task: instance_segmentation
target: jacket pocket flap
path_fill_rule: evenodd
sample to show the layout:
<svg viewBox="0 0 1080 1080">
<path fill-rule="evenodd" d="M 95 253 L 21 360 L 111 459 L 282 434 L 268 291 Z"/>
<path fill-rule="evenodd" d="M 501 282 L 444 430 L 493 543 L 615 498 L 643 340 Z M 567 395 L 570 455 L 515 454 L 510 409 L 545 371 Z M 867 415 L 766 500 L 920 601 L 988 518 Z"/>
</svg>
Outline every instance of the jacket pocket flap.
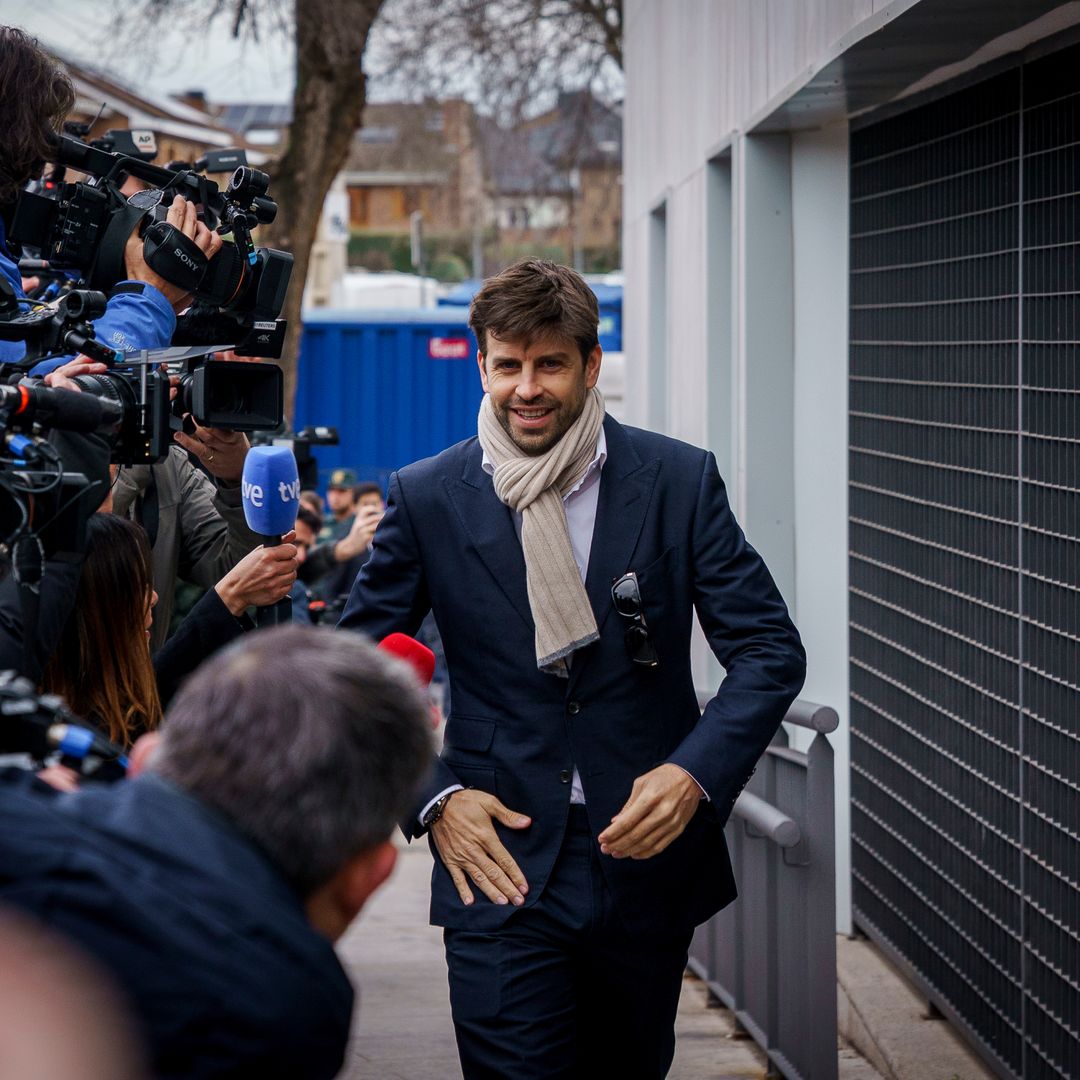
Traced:
<svg viewBox="0 0 1080 1080">
<path fill-rule="evenodd" d="M 483 752 L 489 749 L 493 740 L 495 721 L 490 719 L 452 715 L 447 720 L 445 732 L 445 749 L 450 750 L 463 750 L 477 752 Z"/>
</svg>

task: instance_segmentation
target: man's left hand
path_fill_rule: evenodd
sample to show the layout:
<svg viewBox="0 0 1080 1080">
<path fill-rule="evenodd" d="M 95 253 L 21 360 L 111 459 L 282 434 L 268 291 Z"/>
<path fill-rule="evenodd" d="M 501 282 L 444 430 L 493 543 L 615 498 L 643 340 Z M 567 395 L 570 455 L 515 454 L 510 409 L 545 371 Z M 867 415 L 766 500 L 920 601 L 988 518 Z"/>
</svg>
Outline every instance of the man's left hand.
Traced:
<svg viewBox="0 0 1080 1080">
<path fill-rule="evenodd" d="M 672 764 L 664 764 L 635 779 L 629 800 L 599 837 L 601 852 L 617 858 L 646 859 L 662 852 L 681 834 L 697 809 L 702 797 L 702 790 L 694 779 L 680 767 Z"/>
<path fill-rule="evenodd" d="M 185 449 L 195 454 L 211 474 L 220 479 L 230 481 L 239 481 L 242 476 L 245 458 L 250 447 L 249 441 L 244 433 L 225 429 L 201 426 L 196 423 L 194 436 L 189 436 L 183 432 L 176 432 L 174 436 L 176 442 Z"/>
</svg>

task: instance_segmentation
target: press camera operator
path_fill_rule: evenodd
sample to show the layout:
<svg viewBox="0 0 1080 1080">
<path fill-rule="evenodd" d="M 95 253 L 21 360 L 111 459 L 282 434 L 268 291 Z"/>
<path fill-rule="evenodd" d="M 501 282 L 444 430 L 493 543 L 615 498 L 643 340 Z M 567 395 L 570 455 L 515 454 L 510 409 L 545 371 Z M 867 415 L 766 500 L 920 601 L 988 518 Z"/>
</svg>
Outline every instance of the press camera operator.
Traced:
<svg viewBox="0 0 1080 1080">
<path fill-rule="evenodd" d="M 21 300 L 25 298 L 17 263 L 6 242 L 18 193 L 26 182 L 40 174 L 51 153 L 53 136 L 74 104 L 75 96 L 71 82 L 33 37 L 14 27 L 0 26 L 0 114 L 5 118 L 0 128 L 0 270 Z M 124 251 L 128 279 L 115 286 L 104 315 L 94 323 L 97 340 L 126 354 L 168 345 L 175 329 L 177 312 L 187 305 L 188 294 L 153 272 L 145 261 L 141 239 L 133 233 Z M 168 220 L 197 245 L 209 258 L 221 248 L 222 238 L 196 219 L 195 206 L 178 197 L 169 210 Z M 0 361 L 16 361 L 25 354 L 25 346 L 20 342 L 0 341 Z M 41 375 L 64 363 L 61 357 L 38 364 L 33 373 Z"/>
</svg>

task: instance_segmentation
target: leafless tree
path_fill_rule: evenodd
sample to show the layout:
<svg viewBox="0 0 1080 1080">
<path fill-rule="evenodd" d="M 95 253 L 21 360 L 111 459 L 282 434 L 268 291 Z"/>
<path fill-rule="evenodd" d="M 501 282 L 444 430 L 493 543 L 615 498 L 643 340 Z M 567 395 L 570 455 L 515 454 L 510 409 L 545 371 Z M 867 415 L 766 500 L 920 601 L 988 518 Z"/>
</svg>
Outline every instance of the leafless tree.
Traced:
<svg viewBox="0 0 1080 1080">
<path fill-rule="evenodd" d="M 302 293 L 325 195 L 345 161 L 365 105 L 368 75 L 379 80 L 382 96 L 414 101 L 425 97 L 464 96 L 505 123 L 512 123 L 555 98 L 559 90 L 588 88 L 602 98 L 621 94 L 622 40 L 622 0 L 173 0 L 117 0 L 117 25 L 136 35 L 162 19 L 183 20 L 203 28 L 214 19 L 227 19 L 233 36 L 258 38 L 264 27 L 287 28 L 293 36 L 296 66 L 292 119 L 284 152 L 271 166 L 271 193 L 280 205 L 276 222 L 259 230 L 258 243 L 291 251 L 296 261 L 283 315 L 290 323 L 281 364 L 285 374 L 286 407 L 290 417 L 295 396 Z"/>
<path fill-rule="evenodd" d="M 548 105 L 559 90 L 591 89 L 601 99 L 621 95 L 623 0 L 438 0 L 386 0 L 380 13 L 366 70 L 384 93 L 389 92 L 400 99 L 462 95 L 506 125 Z"/>
<path fill-rule="evenodd" d="M 124 16 L 126 26 L 145 27 L 162 18 L 200 19 L 204 23 L 227 15 L 234 37 L 257 36 L 268 22 L 292 29 L 296 68 L 292 120 L 282 156 L 270 166 L 272 181 L 270 191 L 280 207 L 274 224 L 259 228 L 258 243 L 294 253 L 293 274 L 282 315 L 290 324 L 281 363 L 285 376 L 285 402 L 290 418 L 295 395 L 302 298 L 311 251 L 326 194 L 345 161 L 354 132 L 359 128 L 366 95 L 366 82 L 362 65 L 368 34 L 384 0 L 145 0 L 126 6 Z"/>
</svg>

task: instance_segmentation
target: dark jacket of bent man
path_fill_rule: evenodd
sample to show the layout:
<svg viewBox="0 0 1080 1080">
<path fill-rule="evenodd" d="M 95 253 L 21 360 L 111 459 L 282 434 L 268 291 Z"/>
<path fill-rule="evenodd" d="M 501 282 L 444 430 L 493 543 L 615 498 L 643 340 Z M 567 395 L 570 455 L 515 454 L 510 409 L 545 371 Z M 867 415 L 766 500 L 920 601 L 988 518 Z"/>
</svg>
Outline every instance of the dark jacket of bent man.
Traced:
<svg viewBox="0 0 1080 1080">
<path fill-rule="evenodd" d="M 74 794 L 61 794 L 18 769 L 0 771 L 0 900 L 36 913 L 48 911 L 49 926 L 88 950 L 112 972 L 123 990 L 137 1002 L 157 1078 L 255 1077 L 268 1078 L 332 1078 L 341 1066 L 353 1006 L 353 991 L 330 942 L 310 925 L 300 899 L 269 860 L 222 816 L 153 774 L 110 787 L 89 787 Z"/>
</svg>

